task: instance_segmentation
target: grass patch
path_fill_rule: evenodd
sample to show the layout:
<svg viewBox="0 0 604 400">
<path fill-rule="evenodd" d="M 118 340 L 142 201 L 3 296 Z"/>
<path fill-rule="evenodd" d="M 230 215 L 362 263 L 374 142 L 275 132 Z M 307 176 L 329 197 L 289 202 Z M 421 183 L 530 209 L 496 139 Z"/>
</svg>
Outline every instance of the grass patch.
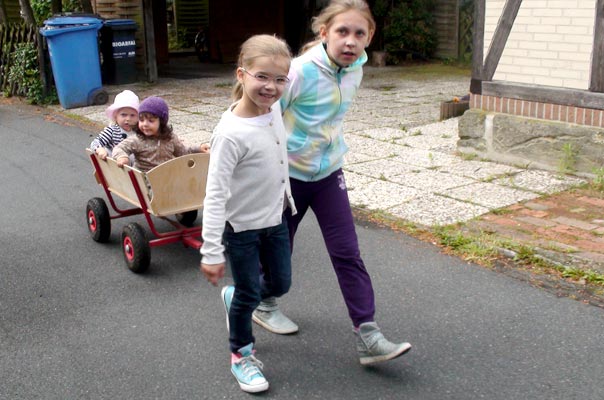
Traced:
<svg viewBox="0 0 604 400">
<path fill-rule="evenodd" d="M 515 268 L 525 270 L 535 275 L 552 275 L 582 285 L 588 284 L 594 286 L 593 294 L 604 295 L 604 275 L 596 271 L 564 265 L 551 261 L 536 252 L 532 247 L 509 240 L 502 240 L 491 232 L 482 231 L 478 232 L 470 232 L 464 224 L 458 224 L 428 228 L 418 226 L 412 223 L 396 218 L 382 210 L 364 210 L 355 207 L 355 215 L 363 220 L 398 231 L 404 232 L 424 241 L 430 242 L 442 248 L 445 253 L 453 255 L 470 262 L 490 268 L 499 260 L 510 259 L 514 262 Z M 500 212 L 508 212 L 503 208 Z"/>
<path fill-rule="evenodd" d="M 378 77 L 385 75 L 397 79 L 403 80 L 408 79 L 418 80 L 441 79 L 444 77 L 471 77 L 471 67 L 464 65 L 446 65 L 439 61 L 433 61 L 429 62 L 418 62 L 386 67 L 388 68 L 376 68 L 365 71 L 365 76 Z"/>
</svg>

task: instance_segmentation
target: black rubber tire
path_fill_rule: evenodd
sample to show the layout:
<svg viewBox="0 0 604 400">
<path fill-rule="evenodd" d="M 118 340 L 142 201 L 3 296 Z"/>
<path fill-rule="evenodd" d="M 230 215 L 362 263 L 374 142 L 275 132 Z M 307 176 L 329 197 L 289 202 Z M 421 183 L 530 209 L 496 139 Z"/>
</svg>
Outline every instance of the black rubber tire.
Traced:
<svg viewBox="0 0 604 400">
<path fill-rule="evenodd" d="M 141 226 L 136 223 L 130 223 L 123 229 L 121 239 L 123 253 L 128 269 L 135 273 L 142 273 L 146 271 L 150 265 L 151 253 L 149 242 L 146 238 L 145 232 Z"/>
<path fill-rule="evenodd" d="M 106 104 L 109 98 L 108 93 L 103 89 L 99 90 L 93 94 L 93 105 L 101 105 Z"/>
<path fill-rule="evenodd" d="M 198 216 L 198 211 L 196 210 L 191 210 L 193 211 L 188 211 L 183 213 L 177 214 L 176 213 L 176 218 L 178 222 L 187 227 L 193 227 Z"/>
<path fill-rule="evenodd" d="M 97 197 L 89 200 L 86 207 L 86 218 L 89 232 L 93 240 L 103 243 L 108 241 L 111 231 L 111 221 L 108 207 L 103 199 Z"/>
</svg>

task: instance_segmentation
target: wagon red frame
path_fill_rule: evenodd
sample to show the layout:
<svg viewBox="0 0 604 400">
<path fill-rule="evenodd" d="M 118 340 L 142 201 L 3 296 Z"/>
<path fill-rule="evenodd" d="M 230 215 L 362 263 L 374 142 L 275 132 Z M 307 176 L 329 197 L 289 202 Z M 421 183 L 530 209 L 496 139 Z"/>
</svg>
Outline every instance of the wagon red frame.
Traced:
<svg viewBox="0 0 604 400">
<path fill-rule="evenodd" d="M 86 220 L 92 239 L 98 242 L 108 242 L 111 230 L 111 220 L 143 214 L 153 238 L 147 240 L 147 234 L 140 224 L 133 222 L 124 227 L 121 236 L 121 244 L 125 261 L 129 269 L 136 273 L 144 272 L 150 264 L 150 248 L 178 242 L 182 242 L 184 246 L 199 249 L 203 243 L 201 239 L 202 226 L 191 226 L 196 220 L 197 212 L 203 205 L 209 160 L 209 154 L 198 153 L 179 157 L 162 164 L 145 173 L 129 166 L 119 167 L 114 159 L 101 160 L 91 149 L 86 149 L 92 163 L 97 181 L 101 185 L 112 208 L 115 213 L 111 214 L 104 200 L 98 196 L 89 200 L 86 209 Z M 161 232 L 153 219 L 157 217 L 168 222 L 175 229 Z M 117 206 L 115 195 L 133 206 L 129 208 Z"/>
</svg>

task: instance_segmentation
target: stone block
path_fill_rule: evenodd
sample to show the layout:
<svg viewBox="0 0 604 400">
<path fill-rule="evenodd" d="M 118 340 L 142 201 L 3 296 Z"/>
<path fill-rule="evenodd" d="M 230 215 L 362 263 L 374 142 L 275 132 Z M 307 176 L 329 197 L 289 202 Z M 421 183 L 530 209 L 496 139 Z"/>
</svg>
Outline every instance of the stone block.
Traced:
<svg viewBox="0 0 604 400">
<path fill-rule="evenodd" d="M 460 139 L 475 139 L 484 137 L 485 129 L 485 120 L 487 114 L 483 111 L 475 109 L 470 109 L 461 116 L 458 121 L 458 134 Z"/>
</svg>

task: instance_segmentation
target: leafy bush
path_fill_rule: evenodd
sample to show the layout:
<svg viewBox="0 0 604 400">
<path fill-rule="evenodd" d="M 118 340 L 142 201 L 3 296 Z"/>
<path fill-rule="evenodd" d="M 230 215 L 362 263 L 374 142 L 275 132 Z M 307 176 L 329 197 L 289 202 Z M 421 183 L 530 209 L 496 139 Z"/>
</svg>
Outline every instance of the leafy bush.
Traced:
<svg viewBox="0 0 604 400">
<path fill-rule="evenodd" d="M 31 5 L 36 21 L 40 25 L 42 25 L 44 21 L 52 17 L 51 6 L 51 0 L 31 0 Z M 63 12 L 77 12 L 82 11 L 81 5 L 79 0 L 62 0 L 62 6 Z"/>
<path fill-rule="evenodd" d="M 41 81 L 37 56 L 37 49 L 33 43 L 22 43 L 17 45 L 15 51 L 10 54 L 10 67 L 8 71 L 8 83 L 17 89 L 13 94 L 25 96 L 29 104 L 49 104 L 57 101 L 57 97 L 54 91 L 49 95 L 45 95 L 43 83 Z"/>
<path fill-rule="evenodd" d="M 413 57 L 428 58 L 432 57 L 436 50 L 437 44 L 437 34 L 434 22 L 433 12 L 435 8 L 434 0 L 400 0 L 391 8 L 384 22 L 384 49 L 388 52 L 390 57 L 396 60 L 400 57 Z"/>
</svg>

